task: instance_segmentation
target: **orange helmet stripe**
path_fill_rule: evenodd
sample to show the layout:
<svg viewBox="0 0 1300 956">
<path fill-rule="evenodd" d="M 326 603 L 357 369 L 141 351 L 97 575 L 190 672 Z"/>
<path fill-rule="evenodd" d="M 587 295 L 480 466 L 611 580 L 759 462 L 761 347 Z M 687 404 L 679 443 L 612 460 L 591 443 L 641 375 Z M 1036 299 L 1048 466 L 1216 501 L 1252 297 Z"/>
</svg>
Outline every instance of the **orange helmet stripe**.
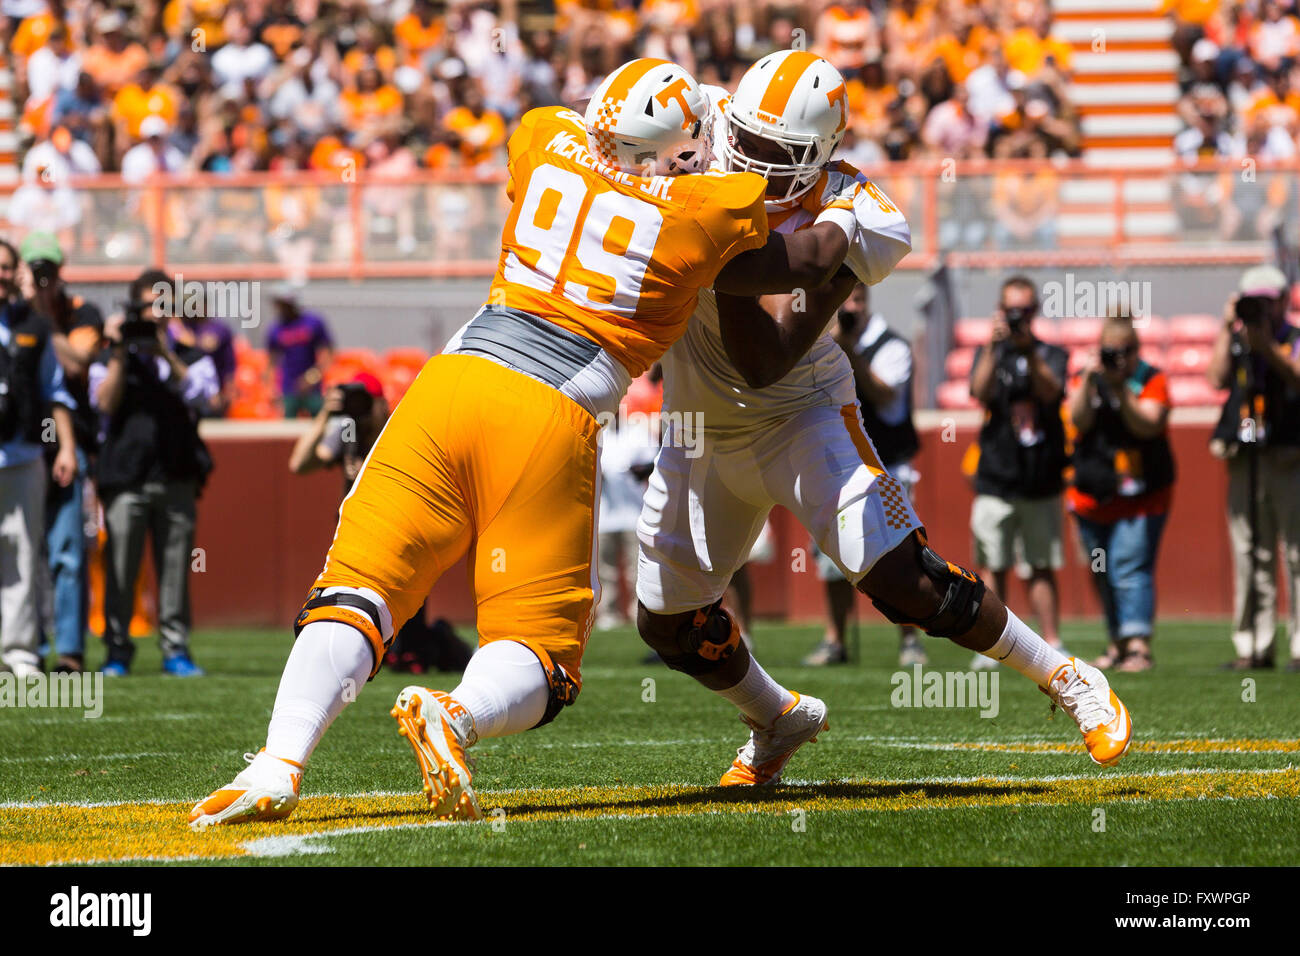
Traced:
<svg viewBox="0 0 1300 956">
<path fill-rule="evenodd" d="M 775 119 L 782 117 L 798 81 L 811 66 L 821 58 L 807 51 L 794 51 L 781 62 L 768 83 L 759 107 L 760 114 L 768 114 Z"/>
<path fill-rule="evenodd" d="M 651 58 L 643 58 L 628 63 L 616 73 L 613 81 L 605 94 L 605 98 L 612 101 L 625 100 L 635 84 L 654 68 L 661 66 L 670 65 L 668 61 Z"/>
</svg>

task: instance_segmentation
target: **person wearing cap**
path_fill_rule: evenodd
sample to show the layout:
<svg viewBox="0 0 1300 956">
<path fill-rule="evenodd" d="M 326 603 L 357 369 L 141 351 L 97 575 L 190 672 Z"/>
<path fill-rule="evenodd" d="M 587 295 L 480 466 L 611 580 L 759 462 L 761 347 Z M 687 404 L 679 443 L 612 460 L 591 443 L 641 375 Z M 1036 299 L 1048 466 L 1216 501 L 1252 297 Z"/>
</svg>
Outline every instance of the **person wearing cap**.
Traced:
<svg viewBox="0 0 1300 956">
<path fill-rule="evenodd" d="M 50 474 L 58 487 L 67 487 L 75 480 L 78 465 L 71 413 L 77 403 L 65 386 L 63 372 L 52 345 L 48 323 L 18 293 L 13 262 L 0 271 L 0 382 L 4 383 L 0 403 L 0 561 L 7 570 L 0 582 L 0 667 L 22 677 L 40 674 L 40 564 L 47 478 L 45 448 L 52 443 L 56 449 Z M 24 245 L 23 258 L 51 254 L 38 235 L 37 242 Z M 9 258 L 13 247 L 4 246 L 0 255 Z"/>
<path fill-rule="evenodd" d="M 1146 671 L 1152 667 L 1151 640 L 1154 632 L 1156 556 L 1172 499 L 1176 468 L 1167 428 L 1171 405 L 1166 374 L 1140 357 L 1140 344 L 1133 316 L 1120 312 L 1103 321 L 1097 349 L 1090 354 L 1072 382 L 1067 410 L 1073 429 L 1073 478 L 1066 492 L 1067 509 L 1073 514 L 1104 614 L 1109 642 L 1108 649 L 1093 665 L 1128 672 Z"/>
<path fill-rule="evenodd" d="M 323 468 L 341 467 L 344 484 L 344 495 L 349 490 L 365 458 L 388 418 L 389 408 L 380 382 L 372 373 L 360 372 L 348 383 L 332 387 L 325 397 L 321 408 L 313 418 L 310 426 L 297 440 L 290 456 L 289 468 L 293 474 L 303 474 Z"/>
<path fill-rule="evenodd" d="M 173 145 L 169 144 L 170 125 L 161 116 L 149 115 L 141 120 L 139 129 L 142 141 L 131 147 L 123 156 L 121 164 L 121 177 L 127 183 L 137 183 L 147 179 L 153 174 L 183 172 L 187 158 Z"/>
<path fill-rule="evenodd" d="M 94 21 L 94 29 L 97 39 L 83 54 L 83 67 L 105 91 L 110 96 L 136 76 L 149 63 L 149 56 L 143 45 L 129 38 L 126 32 L 127 16 L 120 10 L 113 9 L 102 14 Z"/>
<path fill-rule="evenodd" d="M 218 392 L 218 376 L 210 355 L 170 340 L 159 294 L 174 278 L 158 270 L 145 270 L 129 286 L 126 314 L 112 316 L 104 323 L 106 345 L 89 369 L 89 398 L 100 414 L 100 445 L 96 470 L 97 485 L 105 516 L 105 644 L 108 658 L 100 670 L 107 675 L 122 676 L 128 672 L 136 649 L 130 637 L 130 623 L 145 540 L 151 536 L 158 583 L 158 621 L 164 673 L 180 677 L 202 676 L 189 653 L 191 618 L 189 587 L 197 497 L 212 467 L 211 457 L 197 430 L 199 413 L 211 405 Z"/>
<path fill-rule="evenodd" d="M 321 411 L 323 400 L 321 388 L 323 373 L 332 360 L 333 341 L 322 317 L 301 308 L 296 287 L 285 283 L 274 290 L 273 299 L 276 311 L 276 322 L 268 334 L 267 349 L 276 367 L 285 418 L 297 418 L 302 410 L 313 416 Z"/>
<path fill-rule="evenodd" d="M 33 294 L 29 302 L 32 311 L 48 324 L 50 344 L 63 371 L 67 389 L 77 402 L 72 414 L 79 477 L 66 485 L 50 480 L 46 492 L 45 525 L 46 552 L 53 595 L 53 642 L 58 659 L 57 670 L 74 673 L 83 670 L 87 607 L 87 545 L 83 512 L 84 480 L 95 445 L 98 422 L 88 398 L 88 369 L 98 349 L 103 327 L 102 315 L 96 305 L 69 293 L 60 273 L 64 256 L 53 234 L 32 233 L 22 242 L 21 253 L 33 277 Z"/>
<path fill-rule="evenodd" d="M 1230 390 L 1211 440 L 1211 453 L 1227 460 L 1228 480 L 1227 512 L 1234 562 L 1234 596 L 1233 640 L 1236 656 L 1225 667 L 1239 670 L 1272 668 L 1275 657 L 1277 551 L 1279 544 L 1285 556 L 1289 593 L 1290 671 L 1300 670 L 1300 365 L 1300 328 L 1287 321 L 1290 282 L 1274 265 L 1260 265 L 1245 271 L 1236 293 L 1228 301 L 1207 374 L 1213 387 Z"/>
</svg>

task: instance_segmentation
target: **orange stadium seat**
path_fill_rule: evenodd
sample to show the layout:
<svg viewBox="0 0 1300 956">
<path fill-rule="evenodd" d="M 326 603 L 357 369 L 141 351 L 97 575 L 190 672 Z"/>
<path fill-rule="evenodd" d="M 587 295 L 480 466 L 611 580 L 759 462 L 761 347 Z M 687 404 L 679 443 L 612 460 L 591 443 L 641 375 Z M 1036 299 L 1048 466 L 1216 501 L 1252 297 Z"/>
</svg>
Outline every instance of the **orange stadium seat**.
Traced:
<svg viewBox="0 0 1300 956">
<path fill-rule="evenodd" d="M 957 320 L 954 326 L 954 340 L 956 345 L 964 347 L 972 347 L 988 344 L 991 336 L 991 328 L 992 320 L 988 318 L 964 318 Z"/>
<path fill-rule="evenodd" d="M 1056 323 L 1059 333 L 1059 344 L 1068 347 L 1095 347 L 1099 340 L 1101 330 L 1102 320 L 1097 318 L 1070 318 L 1060 320 Z"/>
<path fill-rule="evenodd" d="M 963 380 L 950 380 L 940 384 L 936 391 L 936 396 L 939 407 L 946 409 L 971 409 L 979 407 L 978 403 L 970 394 L 969 383 Z"/>
<path fill-rule="evenodd" d="M 430 356 L 428 352 L 415 346 L 389 349 L 383 356 L 383 364 L 389 368 L 401 367 L 412 368 L 418 372 L 428 360 Z"/>
<path fill-rule="evenodd" d="M 1171 376 L 1169 380 L 1169 391 L 1171 403 L 1175 406 L 1216 406 L 1221 404 L 1225 393 L 1213 388 L 1205 378 L 1193 376 Z"/>
<path fill-rule="evenodd" d="M 1135 318 L 1134 327 L 1138 334 L 1141 342 L 1145 346 L 1149 345 L 1162 347 L 1169 342 L 1170 324 L 1166 319 L 1156 316 L 1150 316 L 1143 318 Z"/>
<path fill-rule="evenodd" d="M 1186 314 L 1171 317 L 1169 325 L 1169 341 L 1173 344 L 1209 344 L 1213 342 L 1222 324 L 1222 319 L 1209 314 Z"/>
<path fill-rule="evenodd" d="M 948 378 L 954 380 L 968 377 L 974 362 L 974 349 L 968 347 L 955 349 L 946 356 L 944 367 Z"/>
<path fill-rule="evenodd" d="M 1143 343 L 1140 349 L 1140 357 L 1149 364 L 1160 369 L 1165 369 L 1168 358 L 1166 350 L 1162 346 L 1150 345 Z"/>
<path fill-rule="evenodd" d="M 1190 376 L 1203 375 L 1209 366 L 1212 350 L 1210 345 L 1185 343 L 1172 346 L 1167 351 L 1166 359 L 1169 375 Z"/>
</svg>

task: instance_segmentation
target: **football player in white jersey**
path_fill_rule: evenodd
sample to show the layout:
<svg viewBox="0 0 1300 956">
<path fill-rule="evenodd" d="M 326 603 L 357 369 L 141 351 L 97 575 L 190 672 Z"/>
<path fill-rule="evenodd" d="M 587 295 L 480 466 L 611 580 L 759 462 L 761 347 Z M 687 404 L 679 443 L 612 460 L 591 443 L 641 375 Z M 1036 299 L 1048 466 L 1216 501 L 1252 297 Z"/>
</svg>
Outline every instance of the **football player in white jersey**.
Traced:
<svg viewBox="0 0 1300 956">
<path fill-rule="evenodd" d="M 876 284 L 911 250 L 907 221 L 886 195 L 854 168 L 831 160 L 845 129 L 847 102 L 842 77 L 827 61 L 804 51 L 781 51 L 760 59 L 742 78 L 732 98 L 714 87 L 716 157 L 724 170 L 757 172 L 767 178 L 768 220 L 773 231 L 791 233 L 828 220 L 840 223 L 851 243 L 843 267 L 824 287 L 753 299 L 703 291 L 687 333 L 663 357 L 665 433 L 638 524 L 638 625 L 642 638 L 674 669 L 688 674 L 735 705 L 752 734 L 720 781 L 723 786 L 776 783 L 793 752 L 828 727 L 824 702 L 783 688 L 755 661 L 720 602 L 728 581 L 746 557 L 772 506 L 779 503 L 795 514 L 844 574 L 891 621 L 910 624 L 1005 663 L 1034 681 L 1080 725 L 1090 757 L 1102 765 L 1116 762 L 1128 748 L 1132 721 L 1100 671 L 1053 648 L 1009 611 L 978 577 L 934 553 L 900 483 L 882 466 L 862 424 L 851 365 L 825 328 L 856 283 Z M 677 434 L 697 422 L 700 435 Z"/>
</svg>

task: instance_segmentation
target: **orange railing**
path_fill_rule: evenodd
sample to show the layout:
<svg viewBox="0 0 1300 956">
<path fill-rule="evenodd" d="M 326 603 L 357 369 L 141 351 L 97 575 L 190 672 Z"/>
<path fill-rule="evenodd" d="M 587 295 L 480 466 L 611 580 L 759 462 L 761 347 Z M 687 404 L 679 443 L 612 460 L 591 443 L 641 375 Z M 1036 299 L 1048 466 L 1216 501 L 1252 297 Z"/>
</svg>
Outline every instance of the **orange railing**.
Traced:
<svg viewBox="0 0 1300 956">
<path fill-rule="evenodd" d="M 501 227 L 508 209 L 503 170 L 443 172 L 427 171 L 398 180 L 377 178 L 364 170 L 351 173 L 193 174 L 128 185 L 115 175 L 81 179 L 63 187 L 24 183 L 0 187 L 0 201 L 12 209 L 32 208 L 32 190 L 70 188 L 80 219 L 60 232 L 69 253 L 68 277 L 74 281 L 118 281 L 149 265 L 191 275 L 254 278 L 484 277 L 495 269 Z M 1100 168 L 1078 162 L 939 160 L 882 165 L 867 172 L 910 218 L 914 249 L 901 268 L 928 269 L 944 256 L 952 265 L 974 267 L 1257 261 L 1268 254 L 1270 224 L 1300 222 L 1300 162 L 1265 164 L 1246 159 L 1177 164 L 1164 169 Z M 23 226 L 0 219 L 0 233 L 13 237 Z M 1042 220 L 1034 229 L 1023 228 L 1035 214 Z"/>
</svg>

